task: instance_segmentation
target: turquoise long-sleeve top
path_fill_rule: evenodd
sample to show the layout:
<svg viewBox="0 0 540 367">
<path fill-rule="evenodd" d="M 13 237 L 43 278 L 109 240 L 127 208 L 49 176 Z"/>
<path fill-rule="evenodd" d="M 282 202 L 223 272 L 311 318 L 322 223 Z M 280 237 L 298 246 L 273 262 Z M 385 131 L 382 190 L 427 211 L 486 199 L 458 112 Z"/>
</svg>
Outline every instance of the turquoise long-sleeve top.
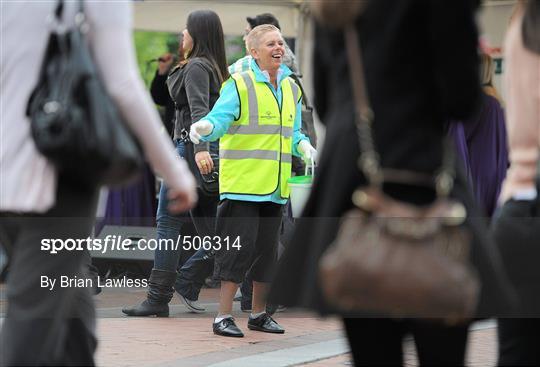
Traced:
<svg viewBox="0 0 540 367">
<path fill-rule="evenodd" d="M 240 111 L 240 101 L 234 80 L 230 78 L 223 85 L 219 98 L 208 115 L 203 118 L 213 124 L 213 131 L 208 135 L 201 137 L 201 141 L 215 141 L 224 135 L 235 120 L 239 119 Z M 281 107 L 282 96 L 281 83 L 284 79 L 292 74 L 291 70 L 286 66 L 282 64 L 278 70 L 277 79 L 277 91 L 270 81 L 268 73 L 261 70 L 255 60 L 252 58 L 250 65 L 251 70 L 253 71 L 257 82 L 264 82 L 270 87 Z M 279 204 L 285 204 L 288 199 L 282 199 L 280 195 L 280 185 L 273 194 L 262 196 L 235 194 L 220 194 L 220 200 L 225 199 L 256 202 L 273 202 Z M 298 143 L 302 140 L 309 140 L 305 135 L 301 133 L 301 100 L 296 104 L 296 115 L 293 127 L 293 133 L 292 154 L 298 157 L 301 156 L 297 149 Z"/>
</svg>

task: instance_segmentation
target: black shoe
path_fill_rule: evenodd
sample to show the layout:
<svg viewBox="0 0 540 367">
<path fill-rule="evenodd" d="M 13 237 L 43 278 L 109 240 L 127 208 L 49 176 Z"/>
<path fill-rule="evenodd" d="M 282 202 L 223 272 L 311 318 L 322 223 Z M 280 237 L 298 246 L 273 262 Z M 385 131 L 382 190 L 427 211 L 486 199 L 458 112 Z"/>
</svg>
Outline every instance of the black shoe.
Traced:
<svg viewBox="0 0 540 367">
<path fill-rule="evenodd" d="M 222 336 L 233 337 L 244 337 L 243 333 L 237 326 L 234 321 L 234 318 L 230 317 L 224 319 L 219 322 L 213 322 L 213 330 L 214 334 Z"/>
<path fill-rule="evenodd" d="M 151 303 L 147 298 L 139 305 L 131 307 L 126 307 L 122 309 L 123 313 L 128 316 L 146 316 L 169 317 L 169 310 L 168 303 Z"/>
<path fill-rule="evenodd" d="M 146 316 L 169 317 L 169 309 L 168 304 L 172 299 L 174 291 L 173 286 L 176 276 L 176 272 L 172 272 L 156 269 L 153 268 L 148 282 L 148 289 L 147 298 L 141 304 L 131 307 L 122 308 L 122 312 L 128 316 Z"/>
<path fill-rule="evenodd" d="M 271 333 L 283 334 L 285 331 L 271 316 L 265 313 L 255 318 L 249 317 L 248 322 L 248 328 L 251 330 L 260 331 L 264 332 Z"/>
</svg>

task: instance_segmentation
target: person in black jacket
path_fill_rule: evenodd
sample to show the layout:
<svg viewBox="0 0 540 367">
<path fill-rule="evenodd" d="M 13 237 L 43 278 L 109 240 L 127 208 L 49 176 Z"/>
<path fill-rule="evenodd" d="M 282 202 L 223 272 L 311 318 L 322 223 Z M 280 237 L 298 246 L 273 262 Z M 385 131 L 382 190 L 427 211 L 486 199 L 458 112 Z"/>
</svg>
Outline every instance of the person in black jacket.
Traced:
<svg viewBox="0 0 540 367">
<path fill-rule="evenodd" d="M 174 137 L 178 154 L 187 161 L 200 186 L 203 174 L 209 174 L 213 168 L 213 160 L 210 153 L 217 155 L 218 143 L 192 144 L 187 137 L 191 123 L 199 120 L 209 112 L 218 98 L 222 82 L 229 77 L 225 56 L 224 36 L 220 19 L 215 12 L 208 10 L 199 10 L 189 14 L 186 28 L 183 32 L 183 47 L 185 60 L 179 63 L 170 73 L 167 80 L 168 89 L 175 106 L 175 115 Z M 176 279 L 176 272 L 183 243 L 179 248 L 167 248 L 163 245 L 155 251 L 154 267 L 150 277 L 147 299 L 137 306 L 122 309 L 122 312 L 130 316 L 168 316 L 169 312 L 168 304 L 174 293 L 173 286 Z M 199 203 L 190 213 L 199 236 L 213 236 L 218 197 L 205 195 L 199 188 Z M 163 185 L 160 191 L 157 218 L 158 239 L 172 239 L 175 244 L 186 217 L 171 215 L 167 210 L 167 187 Z M 205 266 L 212 266 L 211 262 L 204 261 Z"/>
<path fill-rule="evenodd" d="M 198 297 L 201 289 L 207 276 L 211 275 L 213 268 L 213 258 L 211 253 L 203 249 L 196 251 L 183 251 L 180 256 L 177 277 L 174 288 L 180 298 L 186 306 L 191 312 L 200 313 L 205 311 L 204 307 L 197 303 Z M 162 118 L 166 130 L 171 139 L 174 135 L 175 111 L 175 103 L 171 97 L 167 84 L 167 80 L 175 61 L 179 63 L 184 61 L 183 38 L 183 33 L 178 38 L 179 42 L 178 49 L 178 53 L 175 57 L 170 53 L 165 53 L 157 59 L 158 65 L 154 78 L 151 83 L 150 90 L 153 101 L 158 105 L 164 107 L 164 114 Z M 189 236 L 192 238 L 198 234 L 189 213 L 184 213 L 181 227 L 183 236 Z"/>
<path fill-rule="evenodd" d="M 362 13 L 354 16 L 354 26 L 359 34 L 367 88 L 374 115 L 373 125 L 375 144 L 383 167 L 413 171 L 433 175 L 441 166 L 445 119 L 450 118 L 465 119 L 474 113 L 480 96 L 477 49 L 477 34 L 474 17 L 475 2 L 468 0 L 442 1 L 405 0 L 401 1 L 380 0 L 368 2 Z M 342 215 L 354 207 L 350 197 L 358 186 L 367 183 L 356 165 L 359 149 L 354 119 L 355 109 L 343 32 L 319 24 L 316 29 L 314 63 L 316 109 L 327 127 L 325 143 L 311 195 L 292 241 L 286 248 L 270 293 L 270 302 L 313 309 L 324 314 L 333 313 L 332 300 L 324 299 L 320 290 L 318 267 L 320 257 L 336 237 Z M 402 343 L 404 334 L 413 333 L 421 365 L 464 365 L 468 325 L 464 324 L 451 327 L 435 322 L 407 319 L 343 318 L 355 365 L 401 365 L 403 361 Z M 505 304 L 508 283 L 499 271 L 497 255 L 491 252 L 484 238 L 486 228 L 480 220 L 468 220 L 474 236 L 472 249 L 478 271 L 482 284 L 479 312 L 487 313 L 485 306 Z M 432 203 L 436 190 L 412 186 L 385 185 L 383 190 L 395 199 L 417 205 Z M 471 218 L 477 213 L 472 198 L 464 181 L 460 179 L 455 183 L 453 195 L 465 205 Z M 361 2 L 343 1 L 343 7 L 334 1 L 325 3 L 342 16 L 336 17 L 342 24 L 350 14 L 344 10 Z M 330 16 L 326 10 L 325 20 Z"/>
</svg>

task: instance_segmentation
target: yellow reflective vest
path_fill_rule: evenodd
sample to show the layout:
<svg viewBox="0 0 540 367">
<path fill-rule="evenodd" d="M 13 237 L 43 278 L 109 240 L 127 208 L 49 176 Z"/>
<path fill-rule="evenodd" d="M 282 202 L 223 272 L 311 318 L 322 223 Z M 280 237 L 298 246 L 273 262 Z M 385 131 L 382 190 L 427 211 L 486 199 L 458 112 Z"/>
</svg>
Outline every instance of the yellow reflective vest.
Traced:
<svg viewBox="0 0 540 367">
<path fill-rule="evenodd" d="M 240 114 L 220 140 L 220 194 L 270 195 L 280 187 L 280 196 L 285 199 L 289 197 L 289 187 L 287 181 L 291 175 L 293 130 L 296 113 L 296 106 L 301 96 L 300 88 L 289 77 L 281 81 L 282 99 L 281 108 L 269 85 L 263 82 L 257 82 L 252 70 L 232 75 L 239 95 L 240 105 Z"/>
</svg>

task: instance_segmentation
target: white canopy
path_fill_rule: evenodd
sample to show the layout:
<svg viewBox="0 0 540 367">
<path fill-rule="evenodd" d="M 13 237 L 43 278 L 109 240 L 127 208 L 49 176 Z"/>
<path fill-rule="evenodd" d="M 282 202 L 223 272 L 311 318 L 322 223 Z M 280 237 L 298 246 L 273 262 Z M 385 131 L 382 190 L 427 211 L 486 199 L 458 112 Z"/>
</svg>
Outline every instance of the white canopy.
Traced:
<svg viewBox="0 0 540 367">
<path fill-rule="evenodd" d="M 178 32 L 184 29 L 188 15 L 191 11 L 201 9 L 211 9 L 219 15 L 226 35 L 239 35 L 243 33 L 246 25 L 246 17 L 268 12 L 274 14 L 279 21 L 284 37 L 296 37 L 296 55 L 300 65 L 300 69 L 306 77 L 303 81 L 307 92 L 312 95 L 311 64 L 311 50 L 313 46 L 312 25 L 305 10 L 308 0 L 203 0 L 199 1 L 187 0 L 134 0 L 134 11 L 135 29 L 140 30 Z M 501 48 L 504 33 L 506 29 L 512 8 L 517 0 L 488 0 L 483 3 L 479 18 L 480 30 L 491 46 L 495 48 Z M 495 78 L 495 84 L 501 89 L 500 77 L 498 74 Z M 323 130 L 319 125 L 317 130 Z"/>
<path fill-rule="evenodd" d="M 243 33 L 246 23 L 246 17 L 268 12 L 274 14 L 279 21 L 283 34 L 287 37 L 296 37 L 299 29 L 301 0 L 291 0 L 232 1 L 228 0 L 214 1 L 166 0 L 143 0 L 134 2 L 134 9 L 135 28 L 139 30 L 145 30 L 175 32 L 179 32 L 185 28 L 187 16 L 191 11 L 201 9 L 210 9 L 214 11 L 220 16 L 225 34 L 230 35 L 238 35 Z"/>
</svg>

